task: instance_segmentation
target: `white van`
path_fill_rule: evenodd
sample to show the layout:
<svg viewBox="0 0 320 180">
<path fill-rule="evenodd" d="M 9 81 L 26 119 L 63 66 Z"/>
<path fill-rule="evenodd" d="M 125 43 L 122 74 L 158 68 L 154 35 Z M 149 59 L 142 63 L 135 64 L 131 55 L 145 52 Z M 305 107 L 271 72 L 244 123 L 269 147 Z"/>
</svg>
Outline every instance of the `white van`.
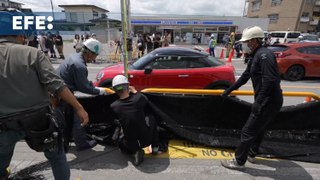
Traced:
<svg viewBox="0 0 320 180">
<path fill-rule="evenodd" d="M 283 43 L 298 42 L 299 40 L 299 36 L 302 34 L 298 31 L 272 31 L 269 33 L 271 36 L 271 44 L 273 44 L 278 41 L 279 43 Z"/>
</svg>

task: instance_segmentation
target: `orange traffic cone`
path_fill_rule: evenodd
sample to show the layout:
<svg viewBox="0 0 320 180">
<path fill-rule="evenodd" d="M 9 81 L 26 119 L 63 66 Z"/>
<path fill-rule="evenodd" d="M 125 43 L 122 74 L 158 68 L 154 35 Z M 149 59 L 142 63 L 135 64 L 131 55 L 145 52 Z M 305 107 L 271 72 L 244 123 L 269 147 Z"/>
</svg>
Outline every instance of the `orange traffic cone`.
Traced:
<svg viewBox="0 0 320 180">
<path fill-rule="evenodd" d="M 234 48 L 233 48 L 229 55 L 227 62 L 231 62 L 232 58 L 234 55 Z"/>
<path fill-rule="evenodd" d="M 224 48 L 222 48 L 220 55 L 220 59 L 224 59 Z"/>
<path fill-rule="evenodd" d="M 311 97 L 306 97 L 304 101 L 304 103 L 310 102 L 311 101 Z"/>
</svg>

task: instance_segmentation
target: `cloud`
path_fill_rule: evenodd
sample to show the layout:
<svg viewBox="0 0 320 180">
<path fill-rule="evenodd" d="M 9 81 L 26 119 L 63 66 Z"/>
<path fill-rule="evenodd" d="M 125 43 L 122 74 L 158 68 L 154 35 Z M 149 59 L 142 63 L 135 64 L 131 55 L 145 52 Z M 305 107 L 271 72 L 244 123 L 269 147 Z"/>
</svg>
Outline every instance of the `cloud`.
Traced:
<svg viewBox="0 0 320 180">
<path fill-rule="evenodd" d="M 163 1 L 157 0 L 131 0 L 131 10 L 132 14 L 151 14 L 155 15 L 160 14 L 195 15 L 201 15 L 224 16 L 242 16 L 244 4 L 245 0 L 235 0 L 231 1 L 219 0 L 170 0 Z M 90 4 L 95 5 L 110 11 L 110 14 L 120 14 L 121 10 L 119 0 L 71 0 L 52 0 L 54 5 L 54 11 L 61 11 L 62 9 L 58 7 L 58 5 L 75 4 Z M 16 2 L 20 2 L 24 4 L 23 8 L 24 7 L 30 8 L 34 11 L 51 11 L 50 0 L 15 0 Z"/>
</svg>

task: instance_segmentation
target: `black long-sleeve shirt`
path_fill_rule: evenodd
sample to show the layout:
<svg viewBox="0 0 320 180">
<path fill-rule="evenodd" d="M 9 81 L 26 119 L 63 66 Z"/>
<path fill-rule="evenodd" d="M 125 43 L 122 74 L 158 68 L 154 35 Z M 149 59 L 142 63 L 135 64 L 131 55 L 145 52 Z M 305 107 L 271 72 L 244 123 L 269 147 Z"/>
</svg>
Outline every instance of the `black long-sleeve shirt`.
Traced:
<svg viewBox="0 0 320 180">
<path fill-rule="evenodd" d="M 123 130 L 124 136 L 128 143 L 131 148 L 138 149 L 150 144 L 151 143 L 152 135 L 150 129 L 145 120 L 146 116 L 146 109 L 148 105 L 148 101 L 147 97 L 140 93 L 135 94 L 131 94 L 128 98 L 122 99 L 117 100 L 111 104 L 111 108 L 115 113 L 120 122 Z"/>
<path fill-rule="evenodd" d="M 256 102 L 261 103 L 265 98 L 270 97 L 274 97 L 282 92 L 280 85 L 280 81 L 281 81 L 276 60 L 274 53 L 270 50 L 264 47 L 259 47 L 253 52 L 252 57 L 249 61 L 246 69 L 241 76 L 231 88 L 233 90 L 237 89 L 244 84 L 251 78 L 254 90 L 254 96 Z"/>
</svg>

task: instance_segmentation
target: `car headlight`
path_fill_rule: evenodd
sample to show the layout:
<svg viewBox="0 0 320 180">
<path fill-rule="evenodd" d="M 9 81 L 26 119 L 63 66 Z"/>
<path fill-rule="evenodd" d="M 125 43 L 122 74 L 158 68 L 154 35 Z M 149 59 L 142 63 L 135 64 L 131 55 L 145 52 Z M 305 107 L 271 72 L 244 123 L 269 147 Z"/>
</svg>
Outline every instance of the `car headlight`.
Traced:
<svg viewBox="0 0 320 180">
<path fill-rule="evenodd" d="M 96 77 L 96 81 L 100 81 L 103 76 L 104 76 L 104 72 L 99 72 Z"/>
</svg>

